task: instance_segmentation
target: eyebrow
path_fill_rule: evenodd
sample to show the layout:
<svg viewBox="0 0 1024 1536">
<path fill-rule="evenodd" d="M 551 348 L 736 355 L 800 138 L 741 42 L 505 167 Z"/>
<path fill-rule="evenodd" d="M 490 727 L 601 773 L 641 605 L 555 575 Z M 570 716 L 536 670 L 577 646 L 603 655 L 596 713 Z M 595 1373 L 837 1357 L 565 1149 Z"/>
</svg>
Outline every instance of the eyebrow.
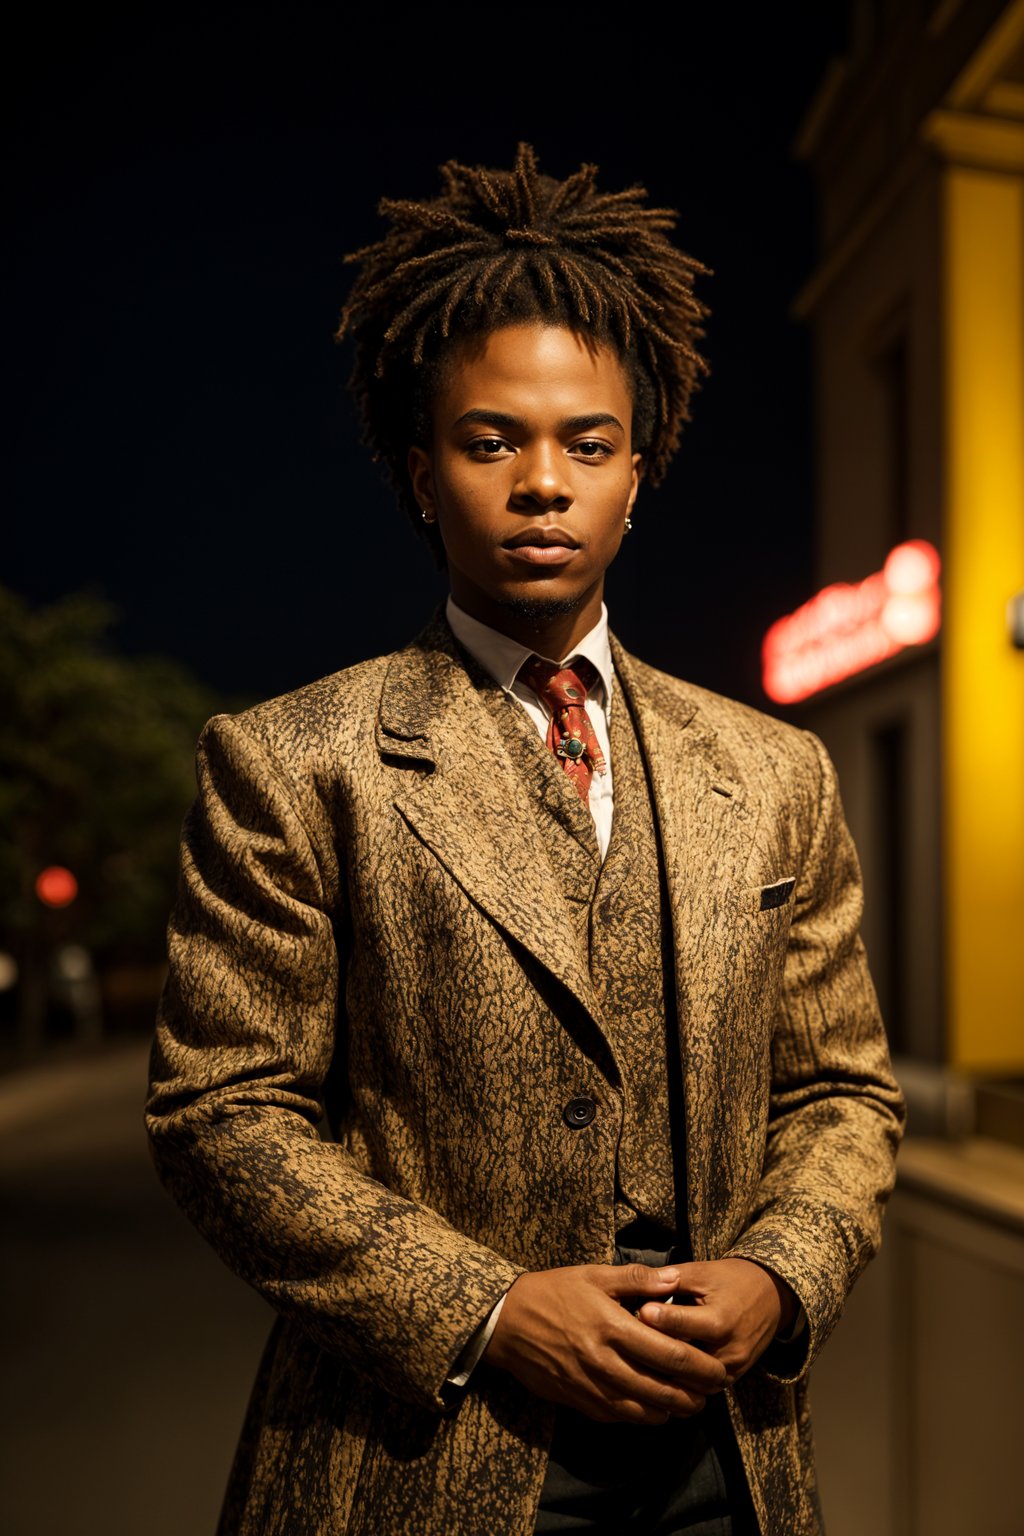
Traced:
<svg viewBox="0 0 1024 1536">
<path fill-rule="evenodd" d="M 504 412 L 475 408 L 467 411 L 453 423 L 454 428 L 466 424 L 488 424 L 508 430 L 526 430 L 529 424 L 523 419 Z M 557 424 L 558 433 L 584 431 L 603 426 L 614 426 L 625 432 L 623 424 L 615 415 L 605 412 L 595 412 L 564 418 Z"/>
</svg>

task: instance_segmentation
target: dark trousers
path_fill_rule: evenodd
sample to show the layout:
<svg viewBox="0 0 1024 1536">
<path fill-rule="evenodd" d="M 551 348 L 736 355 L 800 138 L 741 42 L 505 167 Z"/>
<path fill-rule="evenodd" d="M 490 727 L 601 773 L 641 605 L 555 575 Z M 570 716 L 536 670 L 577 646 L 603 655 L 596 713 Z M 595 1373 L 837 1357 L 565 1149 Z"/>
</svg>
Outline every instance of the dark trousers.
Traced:
<svg viewBox="0 0 1024 1536">
<path fill-rule="evenodd" d="M 657 1426 L 596 1422 L 568 1408 L 559 1409 L 534 1531 L 538 1534 L 587 1532 L 594 1536 L 757 1536 L 758 1528 L 724 1399 L 716 1395 L 699 1415 Z M 619 1247 L 615 1262 L 666 1263 L 667 1253 Z"/>
<path fill-rule="evenodd" d="M 589 1532 L 594 1536 L 742 1536 L 757 1536 L 757 1529 L 742 1468 L 722 1400 L 717 1399 L 693 1419 L 675 1419 L 663 1426 L 598 1423 L 567 1409 L 560 1409 L 534 1530 L 538 1533 Z"/>
</svg>

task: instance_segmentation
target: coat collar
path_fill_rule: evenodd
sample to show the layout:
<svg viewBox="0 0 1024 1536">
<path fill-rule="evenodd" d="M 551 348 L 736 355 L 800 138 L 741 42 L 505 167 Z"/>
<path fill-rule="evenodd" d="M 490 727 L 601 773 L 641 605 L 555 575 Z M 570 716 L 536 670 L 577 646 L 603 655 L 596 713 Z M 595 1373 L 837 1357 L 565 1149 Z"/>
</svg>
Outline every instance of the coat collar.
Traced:
<svg viewBox="0 0 1024 1536">
<path fill-rule="evenodd" d="M 451 707 L 463 707 L 475 691 L 465 671 L 462 652 L 439 606 L 418 638 L 392 656 L 382 694 L 378 725 L 378 745 L 383 753 L 436 761 L 435 751 L 442 752 L 452 729 Z M 615 668 L 635 713 L 660 716 L 667 728 L 688 729 L 688 743 L 708 754 L 709 767 L 731 794 L 742 793 L 728 756 L 717 751 L 715 730 L 700 719 L 699 694 L 684 683 L 668 678 L 629 654 L 611 631 L 609 637 Z"/>
</svg>

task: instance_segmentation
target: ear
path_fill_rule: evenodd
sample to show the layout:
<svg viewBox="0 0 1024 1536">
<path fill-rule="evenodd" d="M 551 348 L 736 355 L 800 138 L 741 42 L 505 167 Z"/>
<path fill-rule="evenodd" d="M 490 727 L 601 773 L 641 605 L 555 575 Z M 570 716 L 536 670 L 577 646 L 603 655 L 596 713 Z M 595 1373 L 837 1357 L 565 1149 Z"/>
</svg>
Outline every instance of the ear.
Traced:
<svg viewBox="0 0 1024 1536">
<path fill-rule="evenodd" d="M 632 456 L 632 468 L 631 487 L 628 497 L 626 509 L 627 517 L 631 514 L 638 494 L 640 479 L 643 473 L 643 455 L 636 451 Z"/>
<path fill-rule="evenodd" d="M 428 513 L 432 519 L 436 519 L 437 513 L 432 461 L 430 453 L 420 446 L 414 445 L 408 449 L 407 467 L 415 498 L 422 511 Z"/>
</svg>

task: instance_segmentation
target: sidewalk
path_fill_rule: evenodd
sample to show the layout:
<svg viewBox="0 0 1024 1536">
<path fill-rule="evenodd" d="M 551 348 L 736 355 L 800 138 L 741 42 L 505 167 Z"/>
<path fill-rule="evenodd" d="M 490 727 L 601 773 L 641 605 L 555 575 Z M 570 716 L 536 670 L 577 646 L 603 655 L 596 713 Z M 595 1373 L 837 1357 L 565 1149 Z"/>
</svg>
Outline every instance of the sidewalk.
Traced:
<svg viewBox="0 0 1024 1536">
<path fill-rule="evenodd" d="M 0 1305 L 8 1324 L 0 1402 L 0 1528 L 9 1536 L 65 1531 L 81 1536 L 211 1536 L 252 1380 L 271 1320 L 270 1309 L 223 1266 L 162 1190 L 151 1165 L 143 1122 L 148 1042 L 134 1041 L 110 1046 L 97 1056 L 20 1069 L 0 1077 L 0 1199 L 5 1258 Z"/>
<path fill-rule="evenodd" d="M 141 1116 L 149 1048 L 149 1040 L 134 1039 L 110 1044 L 92 1054 L 78 1053 L 0 1073 L 0 1142 L 16 1131 L 47 1121 L 86 1102 L 124 1109 L 135 1094 Z"/>
</svg>

